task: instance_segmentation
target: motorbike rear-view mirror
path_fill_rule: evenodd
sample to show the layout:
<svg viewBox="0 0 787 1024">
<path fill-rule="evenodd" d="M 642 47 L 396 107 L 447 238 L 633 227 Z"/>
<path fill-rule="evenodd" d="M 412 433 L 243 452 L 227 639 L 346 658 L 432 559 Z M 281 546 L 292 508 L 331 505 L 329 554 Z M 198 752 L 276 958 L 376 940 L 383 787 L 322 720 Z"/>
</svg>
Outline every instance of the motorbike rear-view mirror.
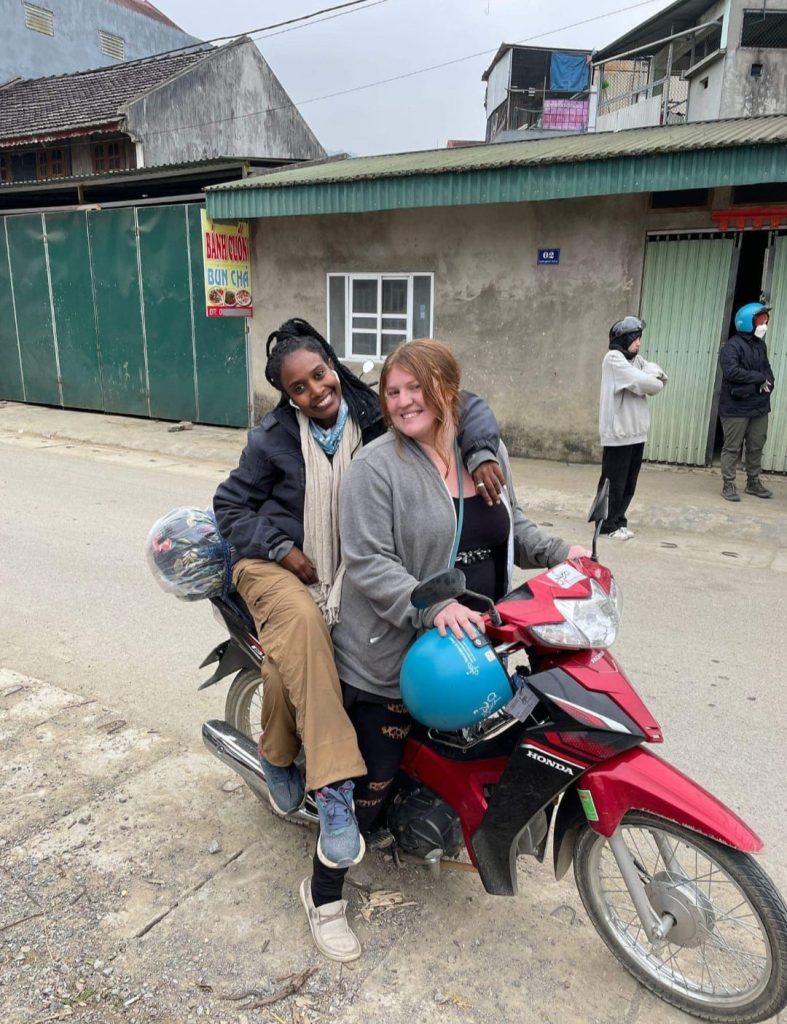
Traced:
<svg viewBox="0 0 787 1024">
<path fill-rule="evenodd" d="M 607 518 L 609 502 L 609 480 L 605 478 L 602 483 L 595 497 L 588 514 L 587 521 L 595 523 L 601 522 Z"/>
<path fill-rule="evenodd" d="M 371 360 L 366 360 L 362 365 L 362 375 L 370 374 L 374 368 L 375 363 Z"/>
<path fill-rule="evenodd" d="M 411 593 L 411 604 L 417 609 L 426 609 L 439 602 L 460 596 L 466 591 L 466 575 L 459 569 L 453 568 L 432 575 L 417 585 Z"/>
</svg>

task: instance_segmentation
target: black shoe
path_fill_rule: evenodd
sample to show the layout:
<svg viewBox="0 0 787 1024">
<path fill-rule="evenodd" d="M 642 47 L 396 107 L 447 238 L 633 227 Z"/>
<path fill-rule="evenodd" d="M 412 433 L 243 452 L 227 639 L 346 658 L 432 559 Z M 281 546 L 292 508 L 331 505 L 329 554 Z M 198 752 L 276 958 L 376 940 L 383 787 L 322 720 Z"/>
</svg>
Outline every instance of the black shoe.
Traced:
<svg viewBox="0 0 787 1024">
<path fill-rule="evenodd" d="M 734 483 L 730 483 L 724 482 L 721 493 L 722 497 L 727 500 L 733 502 L 738 502 L 741 500 L 738 494 Z"/>
<path fill-rule="evenodd" d="M 746 494 L 753 495 L 762 498 L 771 498 L 774 493 L 763 485 L 759 477 L 755 479 L 748 479 L 745 491 Z"/>
</svg>

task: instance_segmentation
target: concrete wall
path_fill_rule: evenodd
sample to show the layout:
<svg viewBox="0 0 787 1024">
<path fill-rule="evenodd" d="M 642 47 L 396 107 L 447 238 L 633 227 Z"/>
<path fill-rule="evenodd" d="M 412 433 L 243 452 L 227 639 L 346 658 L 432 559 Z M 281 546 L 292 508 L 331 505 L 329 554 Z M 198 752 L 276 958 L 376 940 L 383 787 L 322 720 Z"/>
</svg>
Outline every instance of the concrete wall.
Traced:
<svg viewBox="0 0 787 1024">
<path fill-rule="evenodd" d="M 22 0 L 0 0 L 0 19 L 3 25 L 3 45 L 0 49 L 0 83 L 16 77 L 26 78 L 39 77 L 111 65 L 119 62 L 101 52 L 98 34 L 99 28 L 125 39 L 125 60 L 140 58 L 198 41 L 194 37 L 154 19 L 108 0 L 32 0 L 36 6 L 52 11 L 54 16 L 54 36 L 48 36 L 26 28 Z"/>
<path fill-rule="evenodd" d="M 264 344 L 268 333 L 289 316 L 301 316 L 326 331 L 326 273 L 359 271 L 435 273 L 434 334 L 454 347 L 463 368 L 465 385 L 491 401 L 513 453 L 583 462 L 598 457 L 597 415 L 601 360 L 606 351 L 608 326 L 622 315 L 638 310 L 648 212 L 648 195 L 564 201 L 413 210 L 360 215 L 258 219 L 252 225 L 255 316 L 252 322 L 252 373 L 257 415 L 272 405 L 275 396 L 264 380 Z M 536 266 L 536 250 L 541 247 L 561 248 L 559 266 Z M 656 219 L 668 227 L 686 219 L 669 214 Z M 707 210 L 698 219 L 710 224 Z"/>
<path fill-rule="evenodd" d="M 719 116 L 723 118 L 784 113 L 787 109 L 787 49 L 772 49 L 740 48 L 740 43 L 744 9 L 757 9 L 760 5 L 737 0 L 732 6 L 728 31 L 728 45 L 724 65 L 725 75 Z M 787 10 L 787 0 L 769 0 L 766 10 L 770 12 Z M 752 63 L 761 63 L 763 67 L 761 77 L 755 78 L 750 75 Z"/>
<path fill-rule="evenodd" d="M 712 64 L 692 78 L 689 84 L 687 111 L 687 121 L 694 122 L 698 121 L 718 119 L 720 115 L 724 77 L 725 63 L 723 58 Z M 702 84 L 707 79 L 707 87 Z"/>
<path fill-rule="evenodd" d="M 145 166 L 221 157 L 257 156 L 308 159 L 323 157 L 325 152 L 252 41 L 244 40 L 235 45 L 217 50 L 192 69 L 127 107 L 127 127 L 132 138 L 142 142 Z"/>
<path fill-rule="evenodd" d="M 603 115 L 598 116 L 596 120 L 596 131 L 616 131 L 632 128 L 659 124 L 663 101 L 661 95 L 643 99 L 638 102 Z"/>
</svg>

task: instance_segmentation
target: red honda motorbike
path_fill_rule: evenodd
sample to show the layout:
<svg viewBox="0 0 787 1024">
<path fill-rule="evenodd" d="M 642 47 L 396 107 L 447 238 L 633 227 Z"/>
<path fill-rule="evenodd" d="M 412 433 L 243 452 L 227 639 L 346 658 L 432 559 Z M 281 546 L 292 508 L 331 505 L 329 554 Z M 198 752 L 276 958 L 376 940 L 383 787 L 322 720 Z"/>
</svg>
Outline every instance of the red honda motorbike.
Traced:
<svg viewBox="0 0 787 1024">
<path fill-rule="evenodd" d="M 763 847 L 760 839 L 737 815 L 650 749 L 663 740 L 660 728 L 607 648 L 615 640 L 619 622 L 619 594 L 611 572 L 597 561 L 596 544 L 606 501 L 601 493 L 588 518 L 596 523 L 592 557 L 572 560 L 528 580 L 489 609 L 486 631 L 511 680 L 512 699 L 493 715 L 464 730 L 446 733 L 414 725 L 405 751 L 399 783 L 379 831 L 366 839 L 370 847 L 388 846 L 395 858 L 404 853 L 438 869 L 441 863 L 466 851 L 487 893 L 509 897 L 517 893 L 517 857 L 528 854 L 543 862 L 550 833 L 555 874 L 561 879 L 573 862 L 576 887 L 594 927 L 623 966 L 654 994 L 694 1016 L 714 1021 L 755 1022 L 777 1015 L 787 1002 L 787 907 L 775 886 L 752 856 Z M 230 635 L 202 664 L 219 664 L 202 689 L 236 672 L 226 700 L 225 721 L 206 722 L 202 738 L 213 755 L 236 771 L 267 806 L 268 796 L 257 748 L 260 725 L 263 652 L 244 607 L 232 598 L 211 601 Z M 412 594 L 416 608 L 465 593 L 464 575 L 455 568 L 421 583 Z M 308 801 L 292 819 L 317 823 L 316 807 Z"/>
</svg>

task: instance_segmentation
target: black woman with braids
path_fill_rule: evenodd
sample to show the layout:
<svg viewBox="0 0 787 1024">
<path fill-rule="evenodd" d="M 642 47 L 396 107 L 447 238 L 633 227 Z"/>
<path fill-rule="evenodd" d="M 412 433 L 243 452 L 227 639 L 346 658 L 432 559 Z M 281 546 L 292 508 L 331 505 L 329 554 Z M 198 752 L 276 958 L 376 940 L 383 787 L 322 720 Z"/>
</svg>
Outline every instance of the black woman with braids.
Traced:
<svg viewBox="0 0 787 1024">
<path fill-rule="evenodd" d="M 331 869 L 359 863 L 366 849 L 355 812 L 354 780 L 359 780 L 359 799 L 368 771 L 349 709 L 357 696 L 344 694 L 334 664 L 330 627 L 337 621 L 343 575 L 338 528 L 338 499 L 342 478 L 355 452 L 386 431 L 377 395 L 341 363 L 332 348 L 309 323 L 292 318 L 268 337 L 265 379 L 282 394 L 279 403 L 250 433 L 238 466 L 215 493 L 214 508 L 221 534 L 234 549 L 233 584 L 252 614 L 264 650 L 261 758 L 274 812 L 285 816 L 302 806 L 306 789 L 314 792 L 321 824 L 315 859 Z M 480 492 L 491 505 L 497 501 L 503 475 L 495 458 L 499 440 L 496 419 L 480 397 L 462 393 L 460 435 L 463 458 Z M 300 890 L 316 944 L 326 956 L 348 961 L 360 955 L 360 945 L 346 922 L 344 901 L 324 900 L 307 878 Z M 305 784 L 293 762 L 303 745 L 307 769 Z M 371 801 L 358 800 L 362 827 L 369 828 L 362 805 Z M 367 760 L 378 757 L 367 745 Z"/>
</svg>

